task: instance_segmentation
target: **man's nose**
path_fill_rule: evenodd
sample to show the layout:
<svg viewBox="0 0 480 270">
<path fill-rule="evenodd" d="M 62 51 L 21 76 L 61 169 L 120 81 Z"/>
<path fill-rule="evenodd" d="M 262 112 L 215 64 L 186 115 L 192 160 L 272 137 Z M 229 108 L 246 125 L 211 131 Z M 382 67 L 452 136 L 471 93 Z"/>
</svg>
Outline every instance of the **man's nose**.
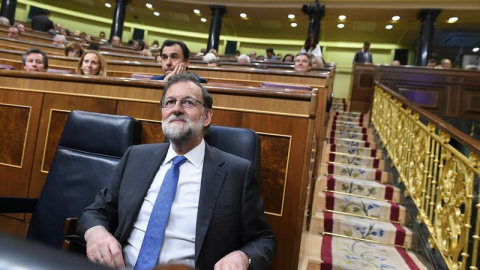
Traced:
<svg viewBox="0 0 480 270">
<path fill-rule="evenodd" d="M 172 111 L 174 114 L 183 113 L 184 110 L 182 106 L 181 105 L 181 101 L 177 100 L 173 108 L 172 107 Z"/>
</svg>

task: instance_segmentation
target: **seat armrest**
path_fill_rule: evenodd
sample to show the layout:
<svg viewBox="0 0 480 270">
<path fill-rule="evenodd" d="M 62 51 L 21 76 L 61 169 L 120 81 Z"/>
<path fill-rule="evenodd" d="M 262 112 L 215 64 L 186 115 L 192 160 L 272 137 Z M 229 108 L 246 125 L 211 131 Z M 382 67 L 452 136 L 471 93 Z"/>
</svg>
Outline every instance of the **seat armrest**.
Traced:
<svg viewBox="0 0 480 270">
<path fill-rule="evenodd" d="M 33 213 L 34 210 L 39 199 L 35 198 L 31 198 L 11 197 L 0 197 L 0 213 Z"/>
<path fill-rule="evenodd" d="M 62 245 L 62 250 L 78 253 L 86 254 L 86 244 L 84 238 L 79 236 L 75 234 L 76 226 L 78 219 L 79 218 L 66 218 L 64 225 L 63 232 L 64 237 L 65 239 Z"/>
</svg>

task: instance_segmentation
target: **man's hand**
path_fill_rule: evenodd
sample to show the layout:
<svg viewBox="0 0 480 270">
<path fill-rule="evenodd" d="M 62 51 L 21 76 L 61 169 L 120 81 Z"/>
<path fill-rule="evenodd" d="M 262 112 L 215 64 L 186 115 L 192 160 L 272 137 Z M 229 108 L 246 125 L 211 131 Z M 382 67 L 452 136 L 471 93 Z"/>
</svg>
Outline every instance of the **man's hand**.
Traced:
<svg viewBox="0 0 480 270">
<path fill-rule="evenodd" d="M 232 252 L 228 254 L 215 264 L 214 269 L 215 270 L 247 270 L 249 267 L 249 259 L 247 255 L 242 251 L 237 250 Z"/>
<path fill-rule="evenodd" d="M 177 64 L 172 72 L 166 76 L 165 75 L 164 81 L 168 81 L 168 79 L 172 76 L 179 74 L 185 73 L 186 71 L 186 64 L 182 62 L 182 63 Z"/>
<path fill-rule="evenodd" d="M 90 261 L 106 265 L 113 267 L 125 267 L 125 265 L 122 253 L 122 248 L 119 242 L 103 227 L 95 227 L 88 231 L 86 235 L 87 249 L 87 256 Z"/>
</svg>

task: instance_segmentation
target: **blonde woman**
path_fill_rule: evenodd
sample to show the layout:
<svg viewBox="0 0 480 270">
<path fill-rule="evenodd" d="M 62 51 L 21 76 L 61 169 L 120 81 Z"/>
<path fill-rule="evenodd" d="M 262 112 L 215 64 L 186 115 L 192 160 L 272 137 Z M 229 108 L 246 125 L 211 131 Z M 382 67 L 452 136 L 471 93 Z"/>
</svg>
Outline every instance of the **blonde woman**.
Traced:
<svg viewBox="0 0 480 270">
<path fill-rule="evenodd" d="M 105 60 L 103 56 L 97 51 L 85 51 L 79 61 L 76 70 L 76 74 L 89 75 L 95 75 L 105 77 L 107 76 L 107 65 Z"/>
</svg>

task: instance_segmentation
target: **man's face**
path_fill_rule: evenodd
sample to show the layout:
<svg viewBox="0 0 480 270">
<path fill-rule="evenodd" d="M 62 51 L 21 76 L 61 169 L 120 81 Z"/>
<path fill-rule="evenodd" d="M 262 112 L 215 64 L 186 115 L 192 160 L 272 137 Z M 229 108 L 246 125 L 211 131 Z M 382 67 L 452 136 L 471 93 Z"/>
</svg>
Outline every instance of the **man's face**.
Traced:
<svg viewBox="0 0 480 270">
<path fill-rule="evenodd" d="M 133 49 L 136 51 L 138 51 L 140 47 L 139 43 L 137 42 L 139 41 L 135 41 L 133 44 Z"/>
<path fill-rule="evenodd" d="M 176 104 L 171 108 L 162 108 L 162 129 L 164 133 L 170 140 L 178 142 L 186 142 L 191 141 L 200 142 L 204 134 L 203 129 L 210 124 L 213 113 L 211 109 L 206 109 L 199 102 L 194 102 L 195 105 L 191 108 L 183 108 L 180 101 L 173 101 L 174 100 L 195 99 L 203 103 L 203 101 L 200 87 L 191 82 L 177 82 L 168 89 L 164 99 L 164 104 L 172 101 Z"/>
<path fill-rule="evenodd" d="M 185 66 L 188 66 L 189 60 L 190 59 L 183 57 L 183 52 L 179 44 L 174 44 L 173 46 L 165 47 L 163 49 L 161 57 L 162 59 L 162 68 L 165 76 L 169 74 L 174 70 L 177 65 L 181 63 L 185 63 Z"/>
<path fill-rule="evenodd" d="M 8 33 L 8 38 L 15 39 L 19 39 L 19 30 L 16 28 L 9 28 Z"/>
<path fill-rule="evenodd" d="M 267 58 L 272 58 L 273 57 L 273 53 L 271 52 L 267 52 L 266 55 L 267 53 Z"/>
<path fill-rule="evenodd" d="M 57 47 L 63 47 L 65 46 L 63 42 L 60 38 L 54 38 L 53 41 L 53 45 Z"/>
<path fill-rule="evenodd" d="M 370 46 L 364 46 L 363 48 L 364 52 L 368 52 L 370 48 Z"/>
<path fill-rule="evenodd" d="M 120 43 L 120 38 L 116 36 L 115 35 L 112 39 L 112 45 L 118 46 Z"/>
<path fill-rule="evenodd" d="M 30 54 L 26 56 L 26 60 L 25 62 L 24 69 L 27 71 L 31 71 L 44 72 L 45 70 L 45 68 L 42 54 L 38 53 L 30 53 Z"/>
<path fill-rule="evenodd" d="M 294 67 L 295 71 L 304 72 L 308 72 L 310 68 L 309 60 L 307 56 L 305 55 L 298 55 L 295 59 Z"/>
</svg>

